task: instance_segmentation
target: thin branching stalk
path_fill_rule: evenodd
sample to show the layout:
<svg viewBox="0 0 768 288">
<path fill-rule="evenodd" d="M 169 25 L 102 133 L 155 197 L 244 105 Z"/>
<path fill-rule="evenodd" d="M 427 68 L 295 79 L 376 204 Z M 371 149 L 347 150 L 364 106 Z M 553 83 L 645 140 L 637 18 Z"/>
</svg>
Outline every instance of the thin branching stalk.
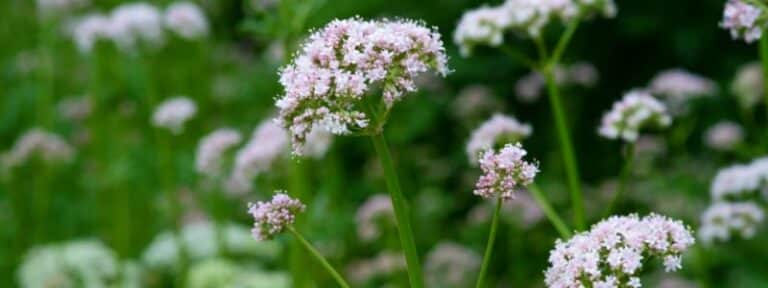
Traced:
<svg viewBox="0 0 768 288">
<path fill-rule="evenodd" d="M 528 188 L 532 196 L 544 213 L 548 219 L 558 232 L 563 239 L 567 239 L 571 237 L 571 231 L 559 215 L 553 208 L 539 187 L 535 184 L 531 184 Z"/>
<path fill-rule="evenodd" d="M 501 198 L 497 198 L 492 218 L 491 226 L 482 264 L 480 270 L 476 284 L 476 288 L 486 287 L 485 279 L 492 255 L 493 248 L 497 232 L 500 212 L 503 202 Z"/>
<path fill-rule="evenodd" d="M 349 285 L 343 278 L 330 264 L 320 252 L 315 249 L 301 234 L 297 232 L 293 226 L 287 226 L 287 230 L 296 237 L 302 246 L 313 256 L 314 256 L 331 275 L 336 281 L 339 286 L 343 288 L 349 288 Z"/>
<path fill-rule="evenodd" d="M 632 173 L 632 168 L 635 156 L 635 142 L 627 143 L 625 154 L 626 152 L 624 164 L 622 168 L 620 176 L 619 183 L 617 190 L 613 197 L 606 207 L 606 209 L 603 215 L 605 217 L 610 216 L 618 202 L 621 202 L 621 199 L 626 192 L 629 181 Z"/>
<path fill-rule="evenodd" d="M 389 191 L 392 203 L 395 213 L 400 240 L 408 268 L 409 280 L 412 288 L 422 288 L 424 284 L 422 271 L 413 235 L 407 202 L 402 193 L 400 186 L 398 177 L 392 161 L 388 146 L 382 132 L 372 134 L 371 139 L 382 166 L 386 184 Z"/>
<path fill-rule="evenodd" d="M 763 35 L 765 36 L 761 37 L 759 47 L 763 73 L 763 83 L 768 83 L 768 36 Z M 763 89 L 764 97 L 764 104 L 766 108 L 766 122 L 768 122 L 768 89 Z M 765 130 L 768 131 L 768 129 Z"/>
</svg>

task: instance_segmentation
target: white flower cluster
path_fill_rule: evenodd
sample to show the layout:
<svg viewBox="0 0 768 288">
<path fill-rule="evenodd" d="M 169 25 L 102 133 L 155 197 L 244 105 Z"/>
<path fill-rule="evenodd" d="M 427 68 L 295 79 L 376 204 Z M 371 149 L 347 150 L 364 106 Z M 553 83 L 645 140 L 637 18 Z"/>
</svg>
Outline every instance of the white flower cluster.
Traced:
<svg viewBox="0 0 768 288">
<path fill-rule="evenodd" d="M 89 288 L 110 287 L 117 284 L 120 268 L 115 254 L 101 242 L 93 240 L 78 240 L 76 241 L 47 245 L 34 248 L 27 253 L 17 272 L 18 280 L 20 287 L 29 288 L 60 287 L 84 287 Z"/>
<path fill-rule="evenodd" d="M 738 39 L 740 38 L 749 43 L 753 42 L 761 38 L 763 32 L 763 28 L 766 24 L 762 9 L 763 8 L 741 0 L 729 0 L 726 3 L 723 14 L 723 19 L 720 25 L 723 28 L 729 30 L 733 39 Z"/>
<path fill-rule="evenodd" d="M 217 258 L 213 258 L 193 264 L 187 273 L 187 288 L 228 287 L 253 288 L 287 288 L 291 287 L 291 280 L 287 273 L 280 271 L 272 271 L 264 270 L 256 265 L 243 265 L 227 259 Z"/>
<path fill-rule="evenodd" d="M 616 13 L 616 8 L 613 0 L 506 0 L 503 4 L 493 7 L 485 6 L 465 12 L 454 31 L 454 42 L 459 45 L 464 56 L 470 55 L 474 47 L 480 45 L 497 46 L 502 44 L 504 35 L 507 31 L 514 31 L 523 33 L 530 37 L 539 37 L 544 27 L 552 21 L 559 20 L 566 22 L 573 20 L 576 16 L 589 14 L 600 13 L 607 17 L 613 17 Z"/>
<path fill-rule="evenodd" d="M 651 81 L 648 88 L 652 94 L 665 100 L 666 104 L 674 111 L 685 112 L 685 103 L 691 99 L 704 96 L 711 96 L 715 94 L 717 90 L 717 86 L 714 81 L 698 75 L 694 74 L 682 69 L 677 68 L 662 71 L 657 74 Z"/>
<path fill-rule="evenodd" d="M 305 205 L 298 200 L 290 197 L 283 191 L 278 191 L 269 202 L 264 202 L 260 201 L 254 204 L 250 202 L 248 212 L 254 219 L 254 226 L 251 231 L 254 238 L 260 241 L 270 240 L 275 235 L 283 231 L 288 226 L 294 223 L 296 214 L 305 211 Z"/>
<path fill-rule="evenodd" d="M 227 184 L 227 190 L 236 194 L 241 194 L 251 190 L 253 178 L 259 174 L 270 169 L 276 159 L 287 150 L 289 140 L 286 131 L 271 120 L 266 120 L 259 125 L 255 130 L 249 141 L 236 153 L 234 166 Z"/>
<path fill-rule="evenodd" d="M 23 134 L 14 144 L 11 150 L 1 155 L 0 160 L 4 169 L 12 169 L 36 158 L 46 162 L 66 162 L 71 161 L 75 153 L 73 148 L 58 135 L 45 131 L 39 128 L 32 128 Z"/>
<path fill-rule="evenodd" d="M 187 121 L 195 116 L 197 112 L 197 107 L 194 101 L 184 96 L 176 96 L 161 102 L 155 109 L 152 119 L 152 123 L 155 127 L 167 129 L 174 134 L 178 134 L 183 133 L 184 125 Z"/>
<path fill-rule="evenodd" d="M 222 175 L 222 159 L 226 151 L 230 149 L 241 142 L 242 138 L 241 134 L 237 130 L 226 128 L 222 128 L 212 132 L 200 140 L 196 154 L 195 162 L 197 172 L 210 177 L 218 177 Z"/>
<path fill-rule="evenodd" d="M 474 194 L 487 199 L 494 199 L 499 197 L 505 201 L 513 199 L 516 191 L 523 189 L 528 185 L 532 183 L 534 178 L 539 171 L 537 164 L 526 162 L 523 158 L 527 153 L 519 143 L 517 144 L 507 144 L 496 153 L 494 149 L 489 149 L 485 151 L 479 161 L 481 169 L 483 173 L 478 180 L 475 187 Z"/>
<path fill-rule="evenodd" d="M 283 68 L 280 74 L 280 82 L 284 88 L 284 94 L 279 97 L 275 105 L 281 110 L 277 118 L 280 124 L 290 131 L 294 153 L 300 154 L 308 134 L 315 125 L 338 136 L 367 128 L 370 122 L 369 116 L 360 110 L 363 98 L 376 85 L 382 89 L 382 98 L 388 109 L 407 93 L 417 90 L 414 78 L 424 72 L 432 70 L 444 75 L 448 73 L 447 60 L 442 41 L 435 29 L 430 29 L 415 21 L 402 20 L 367 21 L 354 18 L 343 20 L 335 20 L 312 34 L 302 46 L 302 50 L 289 65 Z"/>
<path fill-rule="evenodd" d="M 642 128 L 663 128 L 671 125 L 671 118 L 667 111 L 666 106 L 651 96 L 647 91 L 639 90 L 633 90 L 625 94 L 622 100 L 615 103 L 610 111 L 603 115 L 601 125 L 598 131 L 601 136 L 610 139 L 622 139 L 628 142 L 635 142 L 637 139 Z"/>
<path fill-rule="evenodd" d="M 495 148 L 496 144 L 516 143 L 530 136 L 532 132 L 531 125 L 519 122 L 515 117 L 499 114 L 495 114 L 488 120 L 474 130 L 466 147 L 466 152 L 469 158 L 471 164 L 475 164 L 479 156 L 486 150 Z"/>
<path fill-rule="evenodd" d="M 177 268 L 179 264 L 178 245 L 183 245 L 188 254 L 189 260 L 195 262 L 213 258 L 221 254 L 223 248 L 226 248 L 226 252 L 230 255 L 245 256 L 251 258 L 272 259 L 276 257 L 280 250 L 277 242 L 259 242 L 253 241 L 248 228 L 238 224 L 222 224 L 221 231 L 224 247 L 220 247 L 215 226 L 207 222 L 202 222 L 186 225 L 182 228 L 179 240 L 171 230 L 164 232 L 156 236 L 142 254 L 142 262 L 149 269 L 160 271 L 167 271 Z"/>
<path fill-rule="evenodd" d="M 355 219 L 357 226 L 357 233 L 359 238 L 364 241 L 367 242 L 377 239 L 381 236 L 380 225 L 381 221 L 384 220 L 393 223 L 394 217 L 394 212 L 391 201 L 388 195 L 382 194 L 377 194 L 370 197 L 364 204 L 359 207 L 356 213 Z"/>
<path fill-rule="evenodd" d="M 763 95 L 764 87 L 763 70 L 760 62 L 753 62 L 742 65 L 738 70 L 731 84 L 731 91 L 736 96 L 739 103 L 743 109 L 748 109 L 753 107 L 764 99 Z"/>
<path fill-rule="evenodd" d="M 704 140 L 707 146 L 715 150 L 724 151 L 730 151 L 734 149 L 743 142 L 745 136 L 743 127 L 736 122 L 728 121 L 721 121 L 709 128 L 705 133 Z"/>
<path fill-rule="evenodd" d="M 711 205 L 701 216 L 701 227 L 698 236 L 705 242 L 710 243 L 716 241 L 730 241 L 732 233 L 746 239 L 754 236 L 758 226 L 764 221 L 764 212 L 758 203 L 759 195 L 768 185 L 768 157 L 764 157 L 745 165 L 735 165 L 721 169 L 715 177 L 710 188 L 713 201 Z"/>
<path fill-rule="evenodd" d="M 707 208 L 701 217 L 701 226 L 699 230 L 699 238 L 706 243 L 711 243 L 715 241 L 729 241 L 734 233 L 743 239 L 747 239 L 751 238 L 755 235 L 757 228 L 763 221 L 765 216 L 762 208 L 753 202 L 748 201 L 746 202 L 717 202 Z"/>
<path fill-rule="evenodd" d="M 551 251 L 549 259 L 550 266 L 545 273 L 545 284 L 550 288 L 611 287 L 628 287 L 637 288 L 641 287 L 640 279 L 637 275 L 642 269 L 643 263 L 653 258 L 662 258 L 666 272 L 678 271 L 681 267 L 681 254 L 696 242 L 690 230 L 680 221 L 670 219 L 664 216 L 653 214 L 642 218 L 636 215 L 622 216 L 613 216 L 592 226 L 590 231 L 577 234 L 566 242 L 558 240 L 555 249 Z"/>
<path fill-rule="evenodd" d="M 405 258 L 401 252 L 383 251 L 373 258 L 369 259 L 354 261 L 347 268 L 350 281 L 361 285 L 373 280 L 389 276 L 397 272 L 406 270 L 406 262 Z"/>
<path fill-rule="evenodd" d="M 577 62 L 567 66 L 563 65 L 555 65 L 554 72 L 555 81 L 558 85 L 565 86 L 569 85 L 589 88 L 595 85 L 599 78 L 599 74 L 596 68 L 591 63 L 585 62 Z M 518 100 L 529 103 L 537 101 L 540 97 L 545 85 L 545 79 L 542 74 L 534 71 L 524 76 L 517 81 L 515 85 L 515 91 Z"/>
<path fill-rule="evenodd" d="M 123 4 L 115 8 L 107 15 L 96 13 L 91 13 L 74 20 L 70 27 L 70 32 L 77 47 L 82 53 L 90 53 L 97 41 L 111 41 L 122 51 L 131 52 L 143 46 L 150 47 L 159 47 L 164 43 L 165 35 L 164 27 L 183 38 L 191 40 L 205 37 L 208 33 L 208 22 L 202 10 L 195 4 L 191 2 L 176 2 L 170 5 L 164 13 L 154 5 L 144 2 L 133 2 Z"/>
<path fill-rule="evenodd" d="M 425 268 L 426 280 L 429 287 L 443 287 L 448 288 L 471 287 L 481 263 L 482 259 L 476 252 L 466 247 L 450 242 L 443 242 L 437 244 L 428 254 L 426 258 Z"/>
</svg>

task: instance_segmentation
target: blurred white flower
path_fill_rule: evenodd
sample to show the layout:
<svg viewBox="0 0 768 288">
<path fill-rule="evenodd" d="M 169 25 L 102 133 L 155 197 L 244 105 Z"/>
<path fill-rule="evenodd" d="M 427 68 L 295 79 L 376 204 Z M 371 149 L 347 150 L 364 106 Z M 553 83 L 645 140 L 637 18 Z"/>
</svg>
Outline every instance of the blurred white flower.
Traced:
<svg viewBox="0 0 768 288">
<path fill-rule="evenodd" d="M 188 278 L 186 282 L 189 288 L 226 287 L 251 288 L 286 288 L 290 287 L 290 279 L 286 273 L 282 272 L 271 272 L 262 270 L 251 266 L 239 265 L 229 260 L 218 258 L 208 259 L 192 265 L 187 275 Z"/>
<path fill-rule="evenodd" d="M 631 90 L 619 101 L 615 103 L 610 111 L 605 114 L 602 119 L 601 125 L 598 130 L 600 136 L 610 139 L 621 139 L 628 142 L 635 142 L 643 128 L 665 128 L 671 124 L 671 118 L 668 114 L 665 105 L 654 98 L 646 91 L 640 90 Z"/>
<path fill-rule="evenodd" d="M 90 99 L 86 96 L 81 96 L 79 97 L 72 97 L 66 98 L 60 101 L 57 105 L 57 109 L 60 115 L 64 118 L 71 121 L 83 121 L 90 115 L 92 111 L 92 107 Z"/>
<path fill-rule="evenodd" d="M 636 215 L 622 216 L 613 216 L 596 224 L 588 231 L 576 235 L 566 241 L 558 240 L 549 257 L 550 266 L 545 273 L 545 283 L 549 288 L 582 287 L 628 287 L 639 288 L 641 284 L 637 274 L 642 270 L 643 263 L 652 258 L 663 259 L 666 273 L 680 269 L 680 258 L 683 252 L 694 244 L 695 240 L 689 228 L 679 221 L 655 214 L 641 218 Z"/>
<path fill-rule="evenodd" d="M 183 132 L 185 123 L 196 115 L 197 109 L 195 102 L 188 98 L 183 96 L 178 96 L 165 100 L 156 107 L 153 115 L 152 122 L 155 127 L 164 128 L 169 130 L 174 134 L 179 134 Z"/>
<path fill-rule="evenodd" d="M 764 212 L 755 202 L 715 202 L 701 215 L 701 226 L 699 229 L 699 238 L 706 243 L 711 243 L 717 241 L 729 241 L 734 233 L 743 239 L 748 239 L 753 237 L 757 229 L 762 223 L 764 219 Z"/>
<path fill-rule="evenodd" d="M 357 232 L 358 236 L 362 241 L 367 242 L 375 240 L 381 236 L 380 225 L 382 221 L 388 223 L 394 223 L 394 211 L 392 206 L 390 196 L 383 194 L 377 194 L 368 198 L 358 209 L 356 213 L 355 219 L 357 227 Z"/>
<path fill-rule="evenodd" d="M 2 154 L 0 158 L 5 169 L 11 169 L 27 162 L 36 157 L 46 162 L 70 162 L 74 156 L 74 149 L 59 136 L 55 134 L 45 131 L 39 128 L 32 128 L 23 134 L 14 144 L 10 150 Z"/>
<path fill-rule="evenodd" d="M 70 25 L 70 33 L 79 51 L 80 52 L 86 54 L 91 52 L 95 46 L 97 42 L 111 39 L 112 33 L 111 19 L 109 17 L 96 13 L 91 13 L 77 19 Z"/>
<path fill-rule="evenodd" d="M 712 126 L 706 131 L 704 140 L 707 146 L 715 150 L 725 151 L 729 151 L 734 149 L 744 141 L 744 132 L 742 127 L 737 123 L 730 121 L 722 121 Z"/>
<path fill-rule="evenodd" d="M 229 223 L 221 227 L 225 246 L 228 254 L 267 259 L 273 259 L 279 252 L 278 242 L 263 242 L 253 241 L 248 228 L 241 225 Z M 181 233 L 181 242 L 185 247 L 189 258 L 193 263 L 199 261 L 215 257 L 221 253 L 216 234 L 216 227 L 210 223 L 203 222 L 183 226 Z M 156 236 L 143 253 L 141 258 L 143 263 L 149 269 L 166 271 L 178 268 L 179 262 L 177 240 L 174 233 L 167 231 Z"/>
<path fill-rule="evenodd" d="M 39 16 L 44 17 L 49 17 L 53 16 L 66 14 L 80 8 L 82 8 L 90 4 L 88 0 L 36 0 L 37 5 L 37 9 Z"/>
<path fill-rule="evenodd" d="M 227 191 L 236 194 L 242 194 L 251 190 L 253 178 L 259 174 L 270 169 L 274 161 L 282 154 L 288 150 L 288 143 L 289 141 L 287 132 L 273 121 L 270 119 L 261 123 L 255 130 L 249 141 L 238 151 L 235 157 L 235 162 L 227 184 Z"/>
<path fill-rule="evenodd" d="M 729 30 L 733 39 L 744 39 L 745 42 L 750 43 L 760 39 L 762 35 L 762 30 L 766 23 L 761 8 L 741 0 L 728 0 L 726 3 L 723 14 L 723 19 L 720 25 L 723 28 Z"/>
<path fill-rule="evenodd" d="M 226 128 L 221 128 L 212 132 L 200 140 L 197 150 L 195 161 L 197 172 L 210 177 L 218 177 L 222 175 L 222 159 L 227 150 L 228 150 L 241 142 L 242 138 L 241 134 L 237 130 Z"/>
<path fill-rule="evenodd" d="M 746 196 L 750 196 L 760 192 L 761 188 L 765 187 L 768 182 L 768 166 L 766 166 L 766 158 L 762 158 L 756 160 L 749 164 L 742 164 L 734 165 L 720 169 L 714 178 L 711 184 L 710 190 L 712 198 L 716 201 L 738 198 L 742 198 Z"/>
<path fill-rule="evenodd" d="M 402 253 L 391 251 L 383 251 L 371 259 L 358 260 L 351 262 L 347 267 L 347 272 L 350 281 L 361 285 L 375 279 L 390 276 L 395 273 L 405 271 L 406 269 L 406 263 L 405 258 Z"/>
<path fill-rule="evenodd" d="M 119 272 L 119 265 L 113 252 L 99 241 L 93 240 L 78 240 L 70 242 L 41 246 L 33 248 L 27 253 L 17 272 L 18 279 L 20 286 L 26 288 L 71 287 L 98 288 L 107 287 L 117 283 Z"/>
<path fill-rule="evenodd" d="M 182 38 L 190 40 L 200 39 L 207 36 L 209 32 L 209 26 L 207 18 L 201 8 L 192 2 L 181 1 L 179 2 L 175 2 L 166 8 L 164 19 L 165 26 Z"/>
<path fill-rule="evenodd" d="M 160 46 L 164 42 L 163 23 L 163 19 L 162 14 L 158 8 L 145 2 L 129 2 L 121 5 L 112 10 L 110 17 L 110 30 L 111 38 L 120 49 L 127 52 L 133 52 L 141 45 L 152 47 Z"/>
<path fill-rule="evenodd" d="M 530 136 L 532 132 L 531 125 L 519 122 L 515 117 L 499 114 L 495 114 L 488 120 L 474 130 L 466 147 L 466 152 L 471 164 L 475 166 L 478 158 L 485 150 L 495 148 L 499 145 L 503 145 L 509 143 L 516 143 Z"/>
<path fill-rule="evenodd" d="M 678 114 L 686 112 L 686 102 L 691 99 L 704 96 L 711 96 L 716 93 L 717 87 L 714 81 L 679 68 L 660 71 L 651 81 L 648 88 L 652 94 L 664 100 L 670 110 Z"/>
<path fill-rule="evenodd" d="M 440 242 L 427 254 L 424 271 L 426 275 L 426 281 L 429 287 L 439 287 L 450 288 L 471 287 L 481 263 L 482 259 L 476 252 L 466 247 L 450 242 Z"/>
<path fill-rule="evenodd" d="M 760 102 L 763 101 L 764 84 L 762 67 L 759 62 L 753 62 L 741 66 L 737 72 L 735 77 L 732 82 L 731 87 L 732 93 L 736 96 L 739 103 L 743 109 L 748 109 L 753 107 Z"/>
</svg>

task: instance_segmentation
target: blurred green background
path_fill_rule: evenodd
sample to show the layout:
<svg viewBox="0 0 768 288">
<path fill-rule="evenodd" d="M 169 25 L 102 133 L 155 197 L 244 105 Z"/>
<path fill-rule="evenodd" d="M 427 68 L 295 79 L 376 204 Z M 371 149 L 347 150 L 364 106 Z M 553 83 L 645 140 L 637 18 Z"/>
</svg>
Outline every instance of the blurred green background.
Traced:
<svg viewBox="0 0 768 288">
<path fill-rule="evenodd" d="M 290 238 L 280 237 L 268 246 L 250 242 L 241 255 L 205 256 L 191 263 L 193 271 L 179 281 L 180 270 L 147 267 L 145 254 L 157 236 L 172 229 L 174 212 L 192 218 L 201 212 L 248 228 L 251 224 L 245 203 L 267 198 L 274 190 L 305 185 L 311 193 L 302 231 L 344 272 L 352 275 L 360 260 L 376 257 L 381 251 L 399 249 L 391 222 L 377 241 L 361 243 L 356 234 L 355 214 L 362 203 L 372 194 L 387 193 L 368 139 L 336 137 L 331 149 L 323 159 L 292 159 L 287 151 L 271 172 L 259 175 L 254 191 L 240 197 L 213 197 L 194 168 L 195 149 L 200 138 L 219 127 L 236 127 L 247 139 L 255 127 L 274 115 L 274 98 L 281 92 L 277 72 L 309 29 L 321 27 L 332 19 L 358 15 L 364 18 L 413 18 L 438 27 L 445 40 L 453 73 L 444 79 L 427 79 L 421 90 L 397 105 L 386 129 L 404 190 L 412 207 L 417 244 L 423 258 L 440 241 L 458 242 L 479 254 L 485 246 L 488 221 L 472 222 L 469 216 L 481 201 L 471 193 L 479 169 L 469 166 L 464 147 L 471 131 L 497 110 L 533 125 L 534 135 L 523 143 L 534 159 L 540 160 L 543 173 L 537 180 L 563 217 L 571 219 L 554 129 L 546 96 L 533 103 L 522 103 L 515 98 L 515 82 L 530 71 L 493 49 L 479 49 L 472 57 L 462 58 L 452 40 L 452 33 L 463 11 L 491 2 L 449 0 L 427 1 L 330 0 L 322 1 L 279 1 L 265 11 L 254 10 L 252 1 L 216 0 L 197 1 L 211 22 L 211 33 L 205 40 L 191 41 L 169 38 L 161 49 L 148 49 L 132 55 L 102 44 L 89 56 L 79 53 L 65 32 L 69 18 L 89 12 L 107 12 L 124 1 L 96 1 L 58 17 L 41 18 L 33 0 L 5 0 L 0 3 L 0 151 L 9 151 L 22 133 L 36 126 L 59 135 L 75 148 L 74 162 L 54 164 L 32 161 L 3 176 L 0 188 L 0 287 L 17 287 L 19 265 L 32 247 L 81 239 L 100 239 L 122 262 L 138 265 L 138 287 L 203 286 L 206 268 L 211 275 L 262 273 L 265 278 L 250 281 L 268 286 L 232 286 L 237 287 L 276 287 L 291 274 Z M 679 125 L 658 135 L 666 148 L 640 160 L 623 213 L 655 211 L 682 220 L 696 228 L 700 212 L 709 204 L 709 181 L 718 168 L 749 160 L 765 152 L 766 117 L 761 106 L 745 119 L 729 88 L 738 66 L 758 59 L 757 46 L 731 40 L 728 32 L 719 28 L 724 0 L 682 1 L 618 1 L 619 13 L 615 19 L 594 18 L 579 29 L 563 62 L 589 61 L 599 70 L 599 81 L 593 88 L 565 88 L 564 96 L 584 185 L 590 224 L 597 220 L 621 165 L 620 144 L 596 136 L 601 115 L 629 89 L 644 86 L 661 70 L 679 67 L 715 80 L 720 88 L 716 96 L 697 100 L 684 124 L 691 129 L 690 135 L 674 142 Z M 701 287 L 768 287 L 768 252 L 765 232 L 753 239 L 697 249 L 685 258 L 684 270 L 677 275 Z M 545 219 L 528 224 L 505 216 L 489 277 L 500 287 L 543 287 L 543 271 L 557 235 Z M 196 101 L 198 112 L 180 136 L 152 127 L 151 114 L 157 102 L 180 94 Z M 709 151 L 702 143 L 703 130 L 724 119 L 742 122 L 752 149 L 740 154 Z M 470 85 L 488 86 L 497 104 L 474 117 L 456 117 L 455 98 Z M 62 116 L 60 102 L 71 97 L 89 97 L 93 109 L 87 118 L 73 121 Z M 405 287 L 407 278 L 401 268 L 357 283 L 355 287 Z M 330 287 L 331 279 L 311 261 L 303 266 L 313 287 Z M 121 268 L 111 287 L 127 287 L 128 269 Z M 510 38 L 510 44 L 533 53 L 529 43 Z M 553 25 L 548 41 L 555 41 L 560 27 Z M 172 1 L 152 1 L 163 8 Z"/>
</svg>

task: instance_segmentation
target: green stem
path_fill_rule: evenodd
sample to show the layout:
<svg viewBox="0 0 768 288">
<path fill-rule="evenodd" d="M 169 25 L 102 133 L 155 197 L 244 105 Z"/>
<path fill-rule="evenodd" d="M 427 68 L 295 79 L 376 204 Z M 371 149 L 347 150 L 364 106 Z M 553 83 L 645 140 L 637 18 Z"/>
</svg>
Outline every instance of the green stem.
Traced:
<svg viewBox="0 0 768 288">
<path fill-rule="evenodd" d="M 625 162 L 620 175 L 619 184 L 616 192 L 614 196 L 606 207 L 603 217 L 607 217 L 610 216 L 617 202 L 620 202 L 627 189 L 627 185 L 630 179 L 633 163 L 635 156 L 635 143 L 633 142 L 627 144 L 626 148 Z"/>
<path fill-rule="evenodd" d="M 293 226 L 287 226 L 287 230 L 296 237 L 306 250 L 308 250 L 322 265 L 332 276 L 336 281 L 339 286 L 345 288 L 349 288 L 349 285 L 343 278 L 317 250 L 299 233 L 295 229 Z"/>
<path fill-rule="evenodd" d="M 584 204 L 580 184 L 580 180 L 576 157 L 573 150 L 573 146 L 568 129 L 567 121 L 561 100 L 559 89 L 557 85 L 553 71 L 551 66 L 544 69 L 543 73 L 545 77 L 551 106 L 558 134 L 558 138 L 565 168 L 566 172 L 567 182 L 569 187 L 573 209 L 575 226 L 579 230 L 585 229 L 584 210 Z"/>
<path fill-rule="evenodd" d="M 570 22 L 561 36 L 550 59 L 551 63 L 555 66 L 559 62 L 562 56 L 571 40 L 573 35 L 577 29 L 581 21 L 578 17 Z"/>
<path fill-rule="evenodd" d="M 408 268 L 409 280 L 412 288 L 422 288 L 424 284 L 422 270 L 420 264 L 411 226 L 407 202 L 402 193 L 397 174 L 392 161 L 383 133 L 379 132 L 371 136 L 372 141 L 381 163 L 384 174 L 387 187 L 390 193 L 392 203 L 395 213 L 400 240 Z"/>
<path fill-rule="evenodd" d="M 294 241 L 290 247 L 289 256 L 289 264 L 292 276 L 294 280 L 293 287 L 311 287 L 311 271 L 306 268 L 306 260 L 302 251 L 301 243 Z M 297 160 L 291 159 L 289 164 L 290 168 L 290 180 L 289 185 L 292 196 L 298 199 L 304 203 L 309 203 L 307 177 L 306 175 L 305 164 Z M 296 219 L 294 226 L 301 228 L 305 226 L 306 218 L 301 216 Z"/>
<path fill-rule="evenodd" d="M 518 50 L 506 45 L 500 45 L 499 48 L 506 54 L 511 58 L 516 61 L 519 61 L 528 66 L 530 67 L 528 68 L 533 68 L 537 67 L 537 65 L 535 61 Z"/>
<path fill-rule="evenodd" d="M 549 202 L 540 189 L 537 185 L 531 184 L 528 188 L 532 196 L 556 230 L 558 231 L 562 238 L 567 239 L 571 237 L 571 231 L 562 219 L 558 214 L 552 207 Z"/>
<path fill-rule="evenodd" d="M 500 211 L 503 203 L 501 197 L 497 198 L 492 218 L 491 227 L 485 251 L 483 260 L 478 277 L 476 285 L 476 288 L 486 287 L 485 282 L 485 277 L 489 266 L 497 231 Z"/>
<path fill-rule="evenodd" d="M 768 83 L 768 36 L 763 36 L 760 40 L 760 56 L 762 64 L 763 72 L 763 83 Z M 764 104 L 766 108 L 766 120 L 768 123 L 768 89 L 764 89 Z"/>
</svg>

